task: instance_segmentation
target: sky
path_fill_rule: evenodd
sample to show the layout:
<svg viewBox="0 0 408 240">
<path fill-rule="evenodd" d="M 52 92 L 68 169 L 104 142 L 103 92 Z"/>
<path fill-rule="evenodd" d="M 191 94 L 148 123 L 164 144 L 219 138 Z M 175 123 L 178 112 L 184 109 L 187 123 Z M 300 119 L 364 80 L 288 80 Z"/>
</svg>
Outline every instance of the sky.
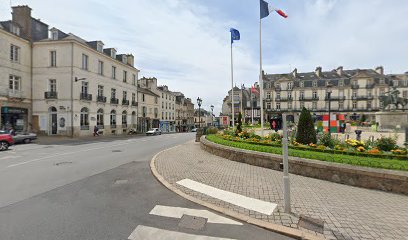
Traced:
<svg viewBox="0 0 408 240">
<path fill-rule="evenodd" d="M 250 87 L 259 77 L 259 0 L 72 0 L 12 0 L 11 5 L 28 5 L 33 9 L 32 16 L 67 33 L 71 32 L 89 41 L 100 40 L 104 42 L 106 47 L 116 47 L 119 53 L 132 53 L 135 57 L 135 67 L 140 70 L 140 77 L 156 77 L 161 85 L 168 85 L 172 91 L 181 91 L 194 102 L 199 96 L 203 101 L 203 107 L 209 111 L 210 105 L 215 105 L 214 114 L 221 112 L 222 101 L 231 87 L 230 27 L 238 29 L 241 34 L 241 40 L 233 43 L 234 85 Z M 289 16 L 286 20 L 275 13 L 262 20 L 262 54 L 263 68 L 266 73 L 287 73 L 296 68 L 301 72 L 310 72 L 320 65 L 326 72 L 341 66 L 347 69 L 384 67 L 385 73 L 402 73 L 408 71 L 408 15 L 408 1 L 403 0 L 267 0 L 270 4 L 285 11 Z M 0 20 L 11 19 L 10 0 L 0 0 Z"/>
</svg>

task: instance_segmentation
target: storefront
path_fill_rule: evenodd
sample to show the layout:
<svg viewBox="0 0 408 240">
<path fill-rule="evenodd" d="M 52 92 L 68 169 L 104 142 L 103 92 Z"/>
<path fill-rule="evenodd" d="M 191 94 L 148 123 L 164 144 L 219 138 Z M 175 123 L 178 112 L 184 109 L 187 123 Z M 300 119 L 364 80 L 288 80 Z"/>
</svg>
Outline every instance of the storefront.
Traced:
<svg viewBox="0 0 408 240">
<path fill-rule="evenodd" d="M 16 131 L 23 131 L 27 129 L 28 117 L 28 110 L 24 108 L 8 107 L 1 107 L 1 128 L 4 129 L 8 130 L 12 128 Z"/>
</svg>

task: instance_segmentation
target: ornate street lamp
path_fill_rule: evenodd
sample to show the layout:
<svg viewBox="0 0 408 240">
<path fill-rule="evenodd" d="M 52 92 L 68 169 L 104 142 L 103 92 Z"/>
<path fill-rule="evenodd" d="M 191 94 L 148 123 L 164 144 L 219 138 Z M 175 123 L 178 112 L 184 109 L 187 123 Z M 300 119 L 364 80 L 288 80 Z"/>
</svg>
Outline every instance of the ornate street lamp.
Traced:
<svg viewBox="0 0 408 240">
<path fill-rule="evenodd" d="M 331 135 L 331 115 L 330 117 L 331 109 L 331 97 L 332 89 L 331 91 L 332 86 L 331 84 L 327 84 L 327 92 L 328 108 L 328 113 L 329 117 L 328 124 L 328 131 L 330 137 Z"/>
<path fill-rule="evenodd" d="M 199 128 L 201 128 L 201 107 L 200 109 L 202 102 L 202 98 L 201 100 L 198 96 L 197 101 L 197 103 L 199 107 Z"/>
<path fill-rule="evenodd" d="M 212 105 L 210 106 L 212 115 L 211 116 L 212 120 L 212 124 L 210 125 L 214 126 L 214 122 L 213 115 L 214 117 L 213 112 L 214 106 Z"/>
</svg>

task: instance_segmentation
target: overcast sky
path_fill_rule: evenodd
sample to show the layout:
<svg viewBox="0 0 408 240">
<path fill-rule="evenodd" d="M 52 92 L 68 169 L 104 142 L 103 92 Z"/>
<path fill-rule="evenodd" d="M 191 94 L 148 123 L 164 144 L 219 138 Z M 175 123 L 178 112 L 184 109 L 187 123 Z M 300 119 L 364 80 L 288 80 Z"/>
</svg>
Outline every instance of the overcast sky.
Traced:
<svg viewBox="0 0 408 240">
<path fill-rule="evenodd" d="M 241 40 L 234 44 L 234 79 L 237 86 L 244 84 L 248 87 L 258 80 L 259 72 L 259 0 L 87 0 L 12 0 L 13 5 L 24 4 L 29 5 L 33 10 L 32 16 L 66 32 L 71 32 L 87 40 L 102 40 L 106 47 L 116 47 L 119 53 L 132 53 L 135 57 L 135 66 L 141 70 L 140 76 L 157 77 L 160 84 L 164 84 L 174 91 L 181 91 L 194 100 L 199 96 L 203 99 L 203 105 L 207 110 L 211 104 L 216 106 L 216 114 L 220 111 L 223 99 L 231 85 L 230 66 L 230 42 L 229 30 L 231 26 L 241 31 Z M 339 66 L 349 69 L 362 68 L 373 68 L 380 65 L 384 66 L 386 73 L 400 73 L 408 71 L 408 0 L 269 0 L 273 5 L 284 10 L 290 16 L 286 20 L 274 13 L 263 20 L 263 69 L 268 73 L 285 73 L 296 67 L 300 71 L 314 71 L 316 66 L 320 66 L 325 70 L 331 70 Z M 0 15 L 2 20 L 11 19 L 10 0 L 0 0 Z"/>
</svg>

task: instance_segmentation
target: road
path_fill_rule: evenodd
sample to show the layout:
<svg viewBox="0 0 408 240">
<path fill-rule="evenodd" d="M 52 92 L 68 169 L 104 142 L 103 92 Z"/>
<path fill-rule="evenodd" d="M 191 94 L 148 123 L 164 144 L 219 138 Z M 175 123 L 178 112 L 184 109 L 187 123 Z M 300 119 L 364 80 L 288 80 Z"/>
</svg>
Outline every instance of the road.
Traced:
<svg viewBox="0 0 408 240">
<path fill-rule="evenodd" d="M 109 240 L 120 239 L 196 239 L 207 236 L 199 239 L 291 239 L 284 236 L 216 214 L 203 207 L 182 198 L 168 190 L 157 181 L 150 172 L 149 163 L 154 154 L 160 151 L 194 139 L 194 134 L 184 133 L 158 136 L 141 136 L 125 139 L 97 139 L 91 142 L 69 142 L 43 145 L 39 144 L 17 145 L 8 151 L 0 153 L 0 240 L 26 240 L 105 239 Z"/>
</svg>

